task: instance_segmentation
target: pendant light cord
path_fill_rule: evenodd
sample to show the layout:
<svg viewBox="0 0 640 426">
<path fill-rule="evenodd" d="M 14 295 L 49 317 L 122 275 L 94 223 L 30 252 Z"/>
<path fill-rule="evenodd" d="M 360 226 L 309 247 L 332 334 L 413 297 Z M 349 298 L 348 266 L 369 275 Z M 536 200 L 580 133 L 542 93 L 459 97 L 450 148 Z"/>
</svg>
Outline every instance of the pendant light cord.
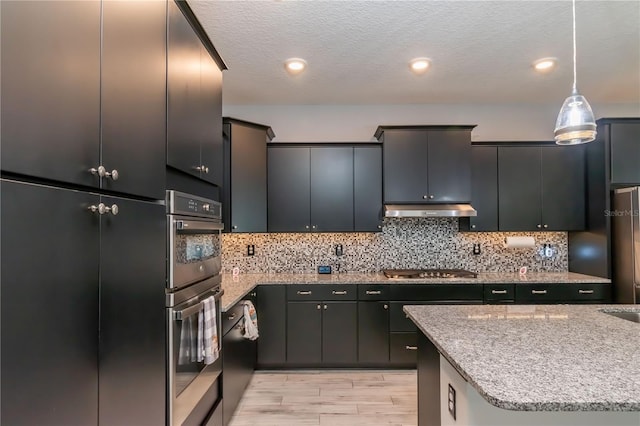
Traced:
<svg viewBox="0 0 640 426">
<path fill-rule="evenodd" d="M 573 30 L 573 91 L 572 89 L 574 95 L 577 95 L 577 80 L 576 63 L 577 59 L 576 46 L 576 0 L 572 0 L 572 12 L 573 20 L 572 18 Z"/>
</svg>

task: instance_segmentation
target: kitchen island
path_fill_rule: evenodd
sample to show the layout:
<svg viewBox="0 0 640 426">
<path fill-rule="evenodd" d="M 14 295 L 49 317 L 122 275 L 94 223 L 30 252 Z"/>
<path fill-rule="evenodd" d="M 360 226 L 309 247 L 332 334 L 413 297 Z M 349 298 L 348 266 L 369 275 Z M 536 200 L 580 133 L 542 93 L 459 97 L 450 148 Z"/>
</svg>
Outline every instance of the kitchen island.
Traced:
<svg viewBox="0 0 640 426">
<path fill-rule="evenodd" d="M 640 425 L 640 324 L 612 316 L 602 311 L 640 311 L 639 307 L 626 305 L 516 305 L 430 306 L 405 306 L 404 310 L 421 332 L 418 343 L 418 405 L 420 425 L 618 425 Z"/>
</svg>

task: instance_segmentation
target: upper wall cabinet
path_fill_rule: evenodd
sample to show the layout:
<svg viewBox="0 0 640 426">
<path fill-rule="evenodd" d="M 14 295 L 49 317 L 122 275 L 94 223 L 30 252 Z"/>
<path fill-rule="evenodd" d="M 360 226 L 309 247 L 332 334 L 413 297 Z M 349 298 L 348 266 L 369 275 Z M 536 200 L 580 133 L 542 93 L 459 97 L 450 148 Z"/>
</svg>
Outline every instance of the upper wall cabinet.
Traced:
<svg viewBox="0 0 640 426">
<path fill-rule="evenodd" d="M 223 214 L 225 230 L 233 232 L 245 232 L 262 233 L 267 232 L 267 144 L 275 135 L 270 127 L 231 118 L 224 118 L 224 157 Z"/>
<path fill-rule="evenodd" d="M 384 187 L 383 192 L 385 204 L 396 203 L 468 203 L 471 199 L 471 131 L 474 126 L 380 126 L 374 135 L 383 142 L 383 167 Z"/>
<path fill-rule="evenodd" d="M 358 146 L 337 144 L 317 146 L 274 144 L 268 148 L 268 231 L 273 232 L 320 232 L 379 231 L 381 203 L 380 184 L 380 159 L 379 146 L 365 144 Z"/>
<path fill-rule="evenodd" d="M 583 146 L 550 146 L 499 146 L 498 151 L 499 225 L 500 231 L 568 231 L 585 229 L 585 154 Z"/>
<path fill-rule="evenodd" d="M 498 231 L 498 148 L 494 146 L 473 145 L 471 151 L 472 155 L 471 164 L 471 205 L 477 210 L 477 216 L 459 219 L 460 230 L 465 231 Z"/>
<path fill-rule="evenodd" d="M 599 131 L 603 132 L 603 138 L 609 143 L 610 149 L 610 181 L 612 185 L 636 185 L 640 184 L 640 119 L 634 120 L 619 120 L 600 123 Z"/>
<path fill-rule="evenodd" d="M 2 171 L 159 199 L 164 197 L 166 66 L 166 4 L 161 2 L 8 2 L 1 3 L 3 93 L 2 98 Z"/>
<path fill-rule="evenodd" d="M 167 86 L 168 90 L 167 161 L 168 165 L 209 182 L 221 186 L 223 178 L 222 91 L 222 71 L 225 67 L 214 59 L 181 9 L 174 1 L 169 1 L 167 62 L 168 66 Z"/>
</svg>

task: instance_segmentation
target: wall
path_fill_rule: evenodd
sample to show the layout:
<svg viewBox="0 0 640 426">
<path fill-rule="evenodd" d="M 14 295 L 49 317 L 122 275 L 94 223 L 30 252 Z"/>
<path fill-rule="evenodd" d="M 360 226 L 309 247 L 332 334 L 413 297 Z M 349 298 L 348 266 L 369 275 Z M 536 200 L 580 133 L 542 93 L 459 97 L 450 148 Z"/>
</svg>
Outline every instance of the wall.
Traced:
<svg viewBox="0 0 640 426">
<path fill-rule="evenodd" d="M 223 105 L 223 115 L 268 125 L 272 127 L 276 135 L 274 142 L 338 142 L 371 141 L 377 125 L 430 124 L 478 124 L 472 133 L 472 141 L 499 141 L 552 140 L 555 121 L 565 95 L 559 95 L 557 104 L 531 105 L 515 104 L 511 105 L 465 104 L 431 105 L 426 104 L 408 105 Z M 597 117 L 640 117 L 640 104 L 591 104 Z"/>
<path fill-rule="evenodd" d="M 275 273 L 314 273 L 318 265 L 331 265 L 335 272 L 339 266 L 340 272 L 377 272 L 384 269 L 423 268 L 459 268 L 481 272 L 515 272 L 522 266 L 527 266 L 532 271 L 542 271 L 559 272 L 567 270 L 567 233 L 537 232 L 527 234 L 517 233 L 459 233 L 457 219 L 440 218 L 420 219 L 385 219 L 382 233 L 377 233 L 227 234 L 223 234 L 223 269 L 228 273 L 235 267 L 246 273 L 268 272 Z M 503 244 L 506 235 L 531 235 L 535 237 L 537 247 L 522 249 L 506 249 Z M 542 258 L 541 250 L 544 243 L 551 243 L 554 253 L 553 258 Z M 255 245 L 256 256 L 246 256 L 246 247 L 249 243 Z M 340 257 L 335 256 L 334 248 L 336 244 L 343 244 L 344 255 Z M 473 243 L 481 243 L 481 255 L 472 255 Z"/>
</svg>

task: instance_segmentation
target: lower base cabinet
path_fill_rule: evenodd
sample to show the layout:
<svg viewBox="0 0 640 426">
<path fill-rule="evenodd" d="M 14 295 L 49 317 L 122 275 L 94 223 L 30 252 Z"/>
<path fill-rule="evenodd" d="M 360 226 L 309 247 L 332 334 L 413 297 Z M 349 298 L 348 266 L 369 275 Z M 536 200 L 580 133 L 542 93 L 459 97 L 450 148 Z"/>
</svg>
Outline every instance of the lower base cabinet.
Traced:
<svg viewBox="0 0 640 426">
<path fill-rule="evenodd" d="M 397 367 L 415 367 L 417 362 L 417 332 L 394 332 L 390 334 L 390 365 Z"/>
<path fill-rule="evenodd" d="M 244 326 L 243 315 L 236 315 L 235 320 L 229 331 L 225 333 L 222 340 L 223 362 L 222 384 L 223 424 L 227 425 L 232 417 L 244 392 L 250 381 L 256 364 L 257 342 L 244 338 L 243 334 Z"/>
<path fill-rule="evenodd" d="M 358 306 L 358 362 L 363 365 L 372 364 L 376 365 L 381 364 L 387 364 L 389 361 L 389 301 L 359 301 Z"/>
</svg>

